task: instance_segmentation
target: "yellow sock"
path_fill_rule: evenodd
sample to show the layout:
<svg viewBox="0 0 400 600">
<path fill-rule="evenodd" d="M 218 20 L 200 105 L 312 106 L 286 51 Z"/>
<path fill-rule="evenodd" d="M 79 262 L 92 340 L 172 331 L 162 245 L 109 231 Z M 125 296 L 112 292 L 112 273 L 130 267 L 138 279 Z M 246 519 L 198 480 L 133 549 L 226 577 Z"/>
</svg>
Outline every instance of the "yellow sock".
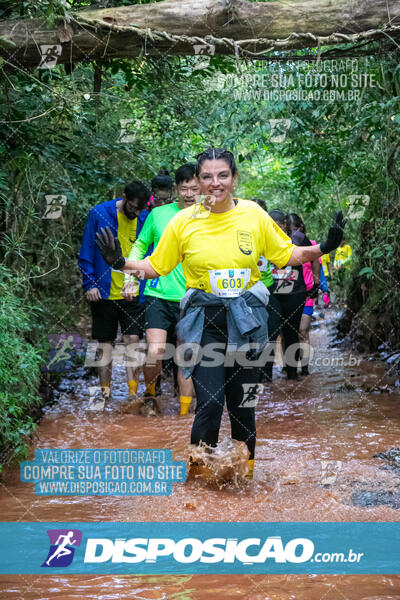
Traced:
<svg viewBox="0 0 400 600">
<path fill-rule="evenodd" d="M 104 399 L 109 399 L 111 395 L 110 381 L 106 383 L 102 383 L 100 384 L 102 395 Z"/>
<path fill-rule="evenodd" d="M 247 478 L 251 479 L 253 478 L 254 468 L 254 459 L 250 459 L 249 461 L 248 459 L 248 472 L 246 476 Z"/>
<path fill-rule="evenodd" d="M 129 380 L 128 382 L 129 396 L 134 395 L 137 393 L 138 386 L 138 382 L 135 380 Z"/>
<path fill-rule="evenodd" d="M 146 388 L 145 393 L 148 395 L 155 396 L 156 394 L 156 384 L 154 381 L 154 383 L 146 385 Z"/>
<path fill-rule="evenodd" d="M 190 405 L 192 400 L 192 396 L 180 396 L 180 415 L 183 416 L 187 415 L 189 410 Z"/>
</svg>

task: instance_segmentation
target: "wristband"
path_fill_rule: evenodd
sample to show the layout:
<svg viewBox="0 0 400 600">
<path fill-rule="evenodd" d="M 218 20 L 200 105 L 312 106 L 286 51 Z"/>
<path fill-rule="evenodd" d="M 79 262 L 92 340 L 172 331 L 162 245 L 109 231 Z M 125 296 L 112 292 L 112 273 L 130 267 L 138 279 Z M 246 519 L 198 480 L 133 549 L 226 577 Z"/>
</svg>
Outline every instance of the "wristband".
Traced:
<svg viewBox="0 0 400 600">
<path fill-rule="evenodd" d="M 118 260 L 113 263 L 112 268 L 118 270 L 122 269 L 125 265 L 126 262 L 124 257 L 122 256 L 118 258 Z"/>
<path fill-rule="evenodd" d="M 322 254 L 326 254 L 330 252 L 328 251 L 327 246 L 327 242 L 322 242 L 319 244 L 319 248 L 322 253 Z"/>
</svg>

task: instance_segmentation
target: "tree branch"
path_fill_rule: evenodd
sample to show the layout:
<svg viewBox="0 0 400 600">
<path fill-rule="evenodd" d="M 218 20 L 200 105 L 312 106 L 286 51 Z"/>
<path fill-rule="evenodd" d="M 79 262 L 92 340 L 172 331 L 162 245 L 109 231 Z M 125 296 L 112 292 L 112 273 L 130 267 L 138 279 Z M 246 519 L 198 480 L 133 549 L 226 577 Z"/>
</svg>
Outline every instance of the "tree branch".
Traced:
<svg viewBox="0 0 400 600">
<path fill-rule="evenodd" d="M 69 24 L 60 16 L 51 28 L 42 19 L 0 21 L 0 53 L 8 63 L 24 67 L 37 67 L 42 59 L 41 45 L 58 46 L 61 50 L 56 63 L 92 61 L 102 58 L 127 58 L 139 56 L 145 49 L 150 56 L 181 55 L 195 55 L 195 45 L 214 45 L 216 54 L 231 54 L 244 57 L 258 57 L 274 50 L 286 50 L 392 38 L 393 45 L 400 34 L 400 9 L 398 0 L 304 0 L 257 3 L 239 0 L 165 0 L 154 4 L 141 4 L 117 8 L 78 11 L 69 13 Z"/>
</svg>

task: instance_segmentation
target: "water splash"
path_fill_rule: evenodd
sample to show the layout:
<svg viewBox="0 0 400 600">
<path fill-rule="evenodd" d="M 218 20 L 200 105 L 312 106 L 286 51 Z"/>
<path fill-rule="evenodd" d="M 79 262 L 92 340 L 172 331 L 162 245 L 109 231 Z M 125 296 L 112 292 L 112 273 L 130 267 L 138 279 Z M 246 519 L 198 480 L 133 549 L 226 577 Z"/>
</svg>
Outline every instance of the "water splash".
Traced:
<svg viewBox="0 0 400 600">
<path fill-rule="evenodd" d="M 188 450 L 188 458 L 191 465 L 188 479 L 195 479 L 199 478 L 212 484 L 215 483 L 220 489 L 228 483 L 232 483 L 238 487 L 240 483 L 246 476 L 248 472 L 248 467 L 249 451 L 246 444 L 243 442 L 224 437 L 216 447 L 212 447 L 202 442 L 199 446 L 191 445 Z"/>
</svg>

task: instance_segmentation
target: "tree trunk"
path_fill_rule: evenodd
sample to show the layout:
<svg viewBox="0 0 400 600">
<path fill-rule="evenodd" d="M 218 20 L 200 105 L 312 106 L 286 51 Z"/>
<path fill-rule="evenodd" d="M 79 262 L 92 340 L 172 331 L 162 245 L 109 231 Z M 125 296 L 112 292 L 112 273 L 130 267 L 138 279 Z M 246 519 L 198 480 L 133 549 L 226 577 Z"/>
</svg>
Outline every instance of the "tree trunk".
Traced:
<svg viewBox="0 0 400 600">
<path fill-rule="evenodd" d="M 59 50 L 47 51 L 61 63 L 88 61 L 103 58 L 135 57 L 144 53 L 153 56 L 196 54 L 194 45 L 207 43 L 215 45 L 215 53 L 248 56 L 277 49 L 292 49 L 350 42 L 366 39 L 386 39 L 400 35 L 400 8 L 398 0 L 298 0 L 254 3 L 243 0 L 165 0 L 157 3 L 135 5 L 119 8 L 87 10 L 70 13 L 69 23 L 62 17 L 50 28 L 40 19 L 0 21 L 0 53 L 9 63 L 22 67 L 46 66 L 40 46 L 59 46 Z"/>
</svg>

